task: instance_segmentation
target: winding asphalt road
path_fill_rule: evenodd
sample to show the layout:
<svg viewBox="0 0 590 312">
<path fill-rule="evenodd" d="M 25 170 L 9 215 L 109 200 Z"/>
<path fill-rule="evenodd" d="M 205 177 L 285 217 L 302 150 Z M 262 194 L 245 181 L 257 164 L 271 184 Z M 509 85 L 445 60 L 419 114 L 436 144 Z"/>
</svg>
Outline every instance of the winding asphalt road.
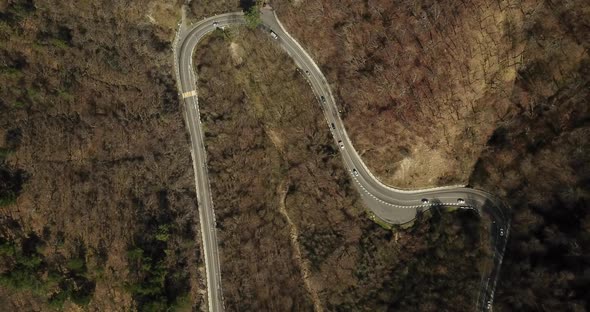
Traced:
<svg viewBox="0 0 590 312">
<path fill-rule="evenodd" d="M 274 39 L 292 58 L 306 76 L 323 110 L 327 123 L 340 150 L 345 166 L 349 171 L 367 207 L 379 218 L 391 224 L 402 224 L 414 220 L 418 212 L 441 206 L 456 206 L 462 209 L 472 209 L 482 217 L 491 220 L 490 235 L 493 251 L 493 266 L 488 276 L 483 277 L 482 284 L 477 303 L 477 310 L 485 311 L 490 310 L 494 295 L 494 291 L 510 229 L 510 221 L 505 204 L 493 195 L 484 191 L 460 186 L 445 187 L 417 190 L 405 190 L 393 188 L 382 183 L 368 169 L 353 146 L 347 134 L 329 85 L 320 69 L 302 47 L 288 34 L 275 15 L 274 11 L 263 9 L 261 28 L 268 32 L 273 31 L 279 38 Z M 246 23 L 242 11 L 213 16 L 188 27 L 181 23 L 174 49 L 175 62 L 181 96 L 185 105 L 185 116 L 192 146 L 191 150 L 195 175 L 201 230 L 203 241 L 207 278 L 209 311 L 223 311 L 223 303 L 215 219 L 206 163 L 206 155 L 198 105 L 197 81 L 192 62 L 193 53 L 199 41 L 207 34 L 217 29 Z"/>
</svg>

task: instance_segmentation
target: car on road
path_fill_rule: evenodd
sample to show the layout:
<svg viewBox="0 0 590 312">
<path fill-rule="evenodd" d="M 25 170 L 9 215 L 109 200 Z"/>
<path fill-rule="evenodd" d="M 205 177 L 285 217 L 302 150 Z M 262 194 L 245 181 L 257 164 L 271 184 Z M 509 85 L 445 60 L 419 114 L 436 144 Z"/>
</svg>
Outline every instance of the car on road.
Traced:
<svg viewBox="0 0 590 312">
<path fill-rule="evenodd" d="M 465 200 L 461 198 L 460 197 L 457 201 L 457 203 L 462 204 L 466 203 L 465 202 Z"/>
<path fill-rule="evenodd" d="M 331 124 L 332 129 L 335 129 L 335 125 L 336 124 L 332 123 Z"/>
<path fill-rule="evenodd" d="M 504 235 L 504 229 L 502 228 L 500 228 L 500 236 L 503 237 Z"/>
<path fill-rule="evenodd" d="M 425 198 L 422 198 L 421 200 L 422 204 L 428 204 L 429 202 L 429 200 Z"/>
<path fill-rule="evenodd" d="M 271 37 L 276 40 L 277 38 L 278 40 L 278 36 L 275 32 L 271 30 L 270 33 Z"/>
<path fill-rule="evenodd" d="M 320 96 L 321 101 L 322 103 L 326 103 L 326 100 L 324 96 Z"/>
<path fill-rule="evenodd" d="M 491 308 L 496 282 L 499 275 L 506 239 L 502 238 L 498 239 L 498 229 L 506 225 L 504 237 L 509 235 L 510 215 L 504 216 L 500 200 L 483 191 L 460 188 L 423 192 L 424 195 L 433 196 L 434 205 L 422 204 L 422 211 L 439 204 L 457 207 L 475 206 L 481 209 L 482 218 L 498 218 L 497 225 L 492 226 L 494 237 L 485 237 L 496 246 L 493 260 L 486 267 L 485 273 L 488 277 L 488 283 L 480 288 L 476 305 L 479 309 Z M 187 116 L 198 116 L 199 112 L 195 83 L 198 79 L 192 65 L 194 52 L 201 37 L 213 28 L 218 32 L 223 28 L 244 23 L 242 12 L 214 17 L 210 20 L 204 20 L 186 28 L 185 36 L 178 36 L 174 55 L 176 68 L 185 67 L 176 72 L 180 94 L 186 94 L 184 106 L 188 108 Z M 200 223 L 203 227 L 202 240 L 203 253 L 211 260 L 204 261 L 208 299 L 208 305 L 211 310 L 223 310 L 219 254 L 216 246 L 225 242 L 218 240 L 217 235 L 207 235 L 209 230 L 216 234 L 215 215 L 207 170 L 194 170 L 196 190 L 203 204 L 199 213 Z M 373 208 L 374 201 L 368 200 L 371 218 L 376 219 L 375 211 L 380 211 L 379 215 L 392 223 L 402 223 L 413 220 L 419 194 L 407 195 L 401 190 L 387 187 L 364 168 L 363 179 L 353 177 L 353 183 L 359 183 L 358 194 L 366 193 L 373 196 L 382 193 L 387 202 L 377 199 L 391 206 L 400 208 L 398 204 L 411 209 L 383 209 L 382 204 Z M 262 25 L 269 36 L 279 45 L 290 55 L 297 64 L 302 65 L 315 71 L 313 82 L 309 75 L 307 80 L 314 92 L 320 85 L 323 93 L 318 93 L 311 99 L 318 101 L 317 94 L 327 94 L 331 92 L 330 85 L 314 61 L 280 24 L 276 19 L 275 14 L 266 17 L 274 18 Z M 207 130 L 198 117 L 196 124 L 192 117 L 186 126 L 191 139 L 193 162 L 206 157 L 203 134 Z M 349 149 L 345 154 L 343 141 L 340 136 L 348 140 L 343 124 L 339 124 L 339 132 L 331 131 L 334 136 L 330 144 L 336 139 L 339 144 L 343 158 L 338 160 L 343 163 L 364 166 L 363 161 L 349 141 Z M 345 107 L 332 101 L 330 108 L 320 106 L 319 113 L 329 121 L 340 122 L 338 113 L 342 114 Z M 457 194 L 470 198 L 470 205 L 466 205 L 465 200 L 459 198 L 459 203 L 452 204 L 453 197 L 457 202 Z M 285 38 L 280 38 L 273 28 L 278 29 Z M 488 200 L 494 205 L 478 206 Z M 213 21 L 220 21 L 218 27 L 212 27 Z M 347 164 L 346 168 L 350 172 L 355 168 Z M 493 284 L 489 278 L 494 278 Z"/>
<path fill-rule="evenodd" d="M 219 23 L 217 22 L 213 22 L 213 27 L 217 28 L 218 26 L 219 28 Z"/>
<path fill-rule="evenodd" d="M 354 176 L 358 176 L 359 175 L 357 170 L 356 170 L 354 167 L 352 171 Z"/>
<path fill-rule="evenodd" d="M 304 72 L 308 75 L 310 75 L 310 72 L 307 70 Z"/>
</svg>

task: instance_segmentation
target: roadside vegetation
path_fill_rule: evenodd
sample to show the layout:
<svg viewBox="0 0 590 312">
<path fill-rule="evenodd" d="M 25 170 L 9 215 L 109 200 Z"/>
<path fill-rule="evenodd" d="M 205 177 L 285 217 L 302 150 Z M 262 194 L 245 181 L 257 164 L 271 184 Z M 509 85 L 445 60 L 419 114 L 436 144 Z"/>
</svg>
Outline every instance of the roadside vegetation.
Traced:
<svg viewBox="0 0 590 312">
<path fill-rule="evenodd" d="M 191 309 L 190 294 L 190 271 L 185 269 L 193 259 L 188 257 L 190 250 L 194 245 L 194 234 L 190 224 L 175 224 L 167 220 L 168 216 L 162 214 L 160 217 L 144 222 L 150 226 L 139 233 L 127 253 L 129 268 L 134 278 L 126 286 L 133 296 L 138 305 L 138 311 L 175 311 L 180 310 L 187 311 Z"/>
<path fill-rule="evenodd" d="M 328 311 L 414 310 L 417 305 L 424 311 L 472 311 L 483 271 L 477 264 L 485 261 L 488 240 L 478 231 L 486 231 L 477 218 L 458 212 L 437 214 L 419 219 L 408 229 L 385 229 L 369 219 L 349 176 L 342 166 L 339 153 L 330 133 L 319 104 L 307 83 L 305 74 L 299 71 L 291 60 L 264 31 L 240 28 L 215 32 L 201 42 L 196 51 L 194 61 L 198 73 L 199 102 L 208 156 L 208 164 L 219 231 L 222 279 L 226 308 L 232 310 L 309 310 L 319 307 Z"/>
<path fill-rule="evenodd" d="M 396 186 L 421 187 L 445 184 L 468 183 L 500 195 L 513 209 L 513 224 L 495 300 L 494 311 L 583 311 L 588 309 L 588 258 L 590 254 L 588 210 L 590 182 L 589 155 L 589 33 L 590 17 L 587 1 L 489 0 L 457 1 L 323 1 L 272 1 L 282 22 L 318 62 L 333 87 L 337 101 L 345 113 L 345 123 L 354 143 L 371 169 L 386 182 Z"/>
<path fill-rule="evenodd" d="M 309 92 L 296 92 L 306 87 L 302 80 L 293 80 L 292 65 L 284 69 L 280 68 L 289 63 L 287 57 L 277 53 L 259 31 L 240 28 L 224 33 L 220 31 L 203 40 L 196 50 L 194 63 L 199 77 L 199 102 L 205 133 L 205 140 L 208 156 L 208 165 L 219 232 L 222 283 L 226 308 L 230 310 L 311 310 L 313 305 L 304 286 L 301 263 L 296 260 L 289 233 L 288 222 L 280 210 L 282 192 L 289 194 L 290 184 L 285 178 L 285 172 L 292 166 L 280 156 L 281 149 L 288 148 L 291 141 L 286 141 L 286 133 L 277 125 L 304 110 L 291 102 L 285 102 L 282 89 L 292 81 L 296 87 L 285 89 L 286 93 L 302 104 L 314 101 Z M 283 80 L 276 84 L 259 83 L 273 78 Z M 279 56 L 282 62 L 265 62 Z M 292 162 L 309 162 L 300 156 Z M 259 72 L 260 66 L 264 66 L 264 71 Z M 325 139 L 327 133 L 320 133 Z M 251 49 L 258 44 L 257 50 Z"/>
<path fill-rule="evenodd" d="M 546 69 L 556 77 L 549 89 L 534 91 L 542 94 L 563 86 L 563 78 L 576 72 L 574 65 L 589 55 L 581 43 L 587 41 L 587 12 L 584 1 L 550 2 L 535 0 L 482 0 L 437 2 L 429 0 L 409 1 L 398 0 L 358 1 L 351 0 L 293 1 L 277 0 L 272 3 L 279 17 L 288 30 L 309 51 L 331 83 L 336 101 L 344 113 L 344 121 L 353 142 L 373 172 L 388 184 L 403 187 L 420 187 L 467 183 L 481 153 L 485 151 L 487 140 L 501 124 L 508 122 L 534 102 L 518 97 L 518 85 L 529 78 L 521 74 L 525 68 L 540 69 L 544 66 L 537 58 L 561 60 L 562 67 L 552 66 Z M 547 29 L 560 29 L 562 37 L 551 36 Z M 542 42 L 552 42 L 551 47 L 541 46 Z M 530 37 L 539 38 L 544 33 L 547 39 L 535 40 Z"/>
<path fill-rule="evenodd" d="M 255 6 L 257 1 L 255 0 L 204 0 L 200 1 L 191 1 L 188 5 L 187 16 L 190 20 L 197 21 L 205 18 L 224 13 L 241 11 L 248 12 L 250 8 Z"/>
<path fill-rule="evenodd" d="M 101 0 L 97 2 L 12 0 L 0 2 L 0 302 L 6 311 L 78 310 L 113 311 L 202 310 L 206 299 L 196 202 L 188 140 L 169 57 L 181 2 Z M 588 160 L 589 18 L 584 1 L 503 0 L 499 1 L 280 1 L 272 1 L 285 25 L 319 63 L 332 85 L 353 141 L 370 167 L 389 184 L 411 187 L 466 182 L 499 193 L 514 209 L 513 227 L 496 297 L 496 311 L 582 311 L 588 307 L 588 259 L 590 255 L 588 203 L 589 176 Z M 313 309 L 367 311 L 392 310 L 471 311 L 487 264 L 486 226 L 465 211 L 434 213 L 405 228 L 387 229 L 369 219 L 342 164 L 318 103 L 301 73 L 268 35 L 253 28 L 216 32 L 198 46 L 195 62 L 199 75 L 199 96 L 219 232 L 225 305 L 230 310 L 281 311 Z M 255 1 L 190 1 L 190 20 L 252 7 Z"/>
<path fill-rule="evenodd" d="M 590 142 L 590 74 L 589 37 L 590 13 L 581 2 L 567 8 L 560 3 L 548 3 L 535 11 L 526 37 L 524 54 L 528 61 L 518 72 L 519 78 L 513 92 L 518 114 L 499 125 L 487 143 L 487 150 L 481 155 L 470 182 L 479 187 L 495 190 L 509 202 L 513 210 L 513 219 L 510 239 L 497 292 L 496 311 L 584 311 L 590 307 L 590 277 L 587 270 L 590 257 Z"/>
<path fill-rule="evenodd" d="M 260 25 L 262 21 L 260 15 L 260 8 L 255 5 L 251 7 L 246 11 L 245 12 L 244 16 L 246 20 L 247 24 L 248 27 L 253 29 Z"/>
<path fill-rule="evenodd" d="M 0 220 L 12 220 L 0 227 L 2 248 L 0 298 L 2 311 L 46 311 L 51 309 L 103 311 L 146 311 L 155 306 L 201 308 L 205 296 L 199 247 L 198 220 L 188 139 L 178 98 L 171 58 L 171 45 L 180 15 L 180 3 L 157 1 L 54 1 L 13 0 L 0 2 Z M 128 250 L 143 250 L 142 259 L 128 258 Z M 160 225 L 169 227 L 166 239 L 155 232 Z"/>
</svg>

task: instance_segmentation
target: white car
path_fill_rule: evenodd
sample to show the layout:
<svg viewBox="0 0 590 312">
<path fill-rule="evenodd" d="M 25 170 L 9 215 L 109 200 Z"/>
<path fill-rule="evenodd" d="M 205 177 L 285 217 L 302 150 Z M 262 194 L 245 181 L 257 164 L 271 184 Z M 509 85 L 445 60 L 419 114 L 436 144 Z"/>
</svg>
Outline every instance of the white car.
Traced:
<svg viewBox="0 0 590 312">
<path fill-rule="evenodd" d="M 359 175 L 357 170 L 354 168 L 353 168 L 352 172 L 354 176 L 358 176 Z"/>
<path fill-rule="evenodd" d="M 270 33 L 271 37 L 276 40 L 277 38 L 278 40 L 278 36 L 275 32 L 271 30 Z"/>
<path fill-rule="evenodd" d="M 502 228 L 500 228 L 500 236 L 503 237 L 504 235 L 504 229 Z"/>
<path fill-rule="evenodd" d="M 340 140 L 339 139 L 338 143 L 341 149 L 344 149 L 344 145 L 342 141 Z"/>
<path fill-rule="evenodd" d="M 462 204 L 466 203 L 465 202 L 465 200 L 461 198 L 460 197 L 457 201 L 457 203 Z"/>
<path fill-rule="evenodd" d="M 422 204 L 428 204 L 429 202 L 429 200 L 425 198 L 424 198 L 422 199 L 421 200 Z"/>
<path fill-rule="evenodd" d="M 213 27 L 217 28 L 219 25 L 219 23 L 218 22 L 214 22 L 213 25 Z"/>
</svg>

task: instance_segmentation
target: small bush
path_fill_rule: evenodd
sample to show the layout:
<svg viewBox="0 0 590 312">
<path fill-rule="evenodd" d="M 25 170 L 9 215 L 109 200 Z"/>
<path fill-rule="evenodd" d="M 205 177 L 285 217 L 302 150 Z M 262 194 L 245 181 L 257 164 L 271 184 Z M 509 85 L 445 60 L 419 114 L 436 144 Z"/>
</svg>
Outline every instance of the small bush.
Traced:
<svg viewBox="0 0 590 312">
<path fill-rule="evenodd" d="M 83 259 L 77 258 L 73 258 L 75 259 L 71 259 L 68 261 L 66 266 L 68 270 L 78 273 L 86 272 L 85 271 L 85 260 Z"/>
<path fill-rule="evenodd" d="M 136 277 L 133 282 L 127 284 L 126 289 L 130 292 L 137 303 L 139 311 L 172 311 L 182 298 L 188 294 L 188 276 L 177 271 L 178 268 L 172 269 L 168 267 L 168 263 L 171 256 L 175 255 L 175 250 L 169 241 L 172 235 L 178 235 L 178 230 L 170 223 L 159 221 L 150 229 L 145 231 L 143 235 L 138 239 L 138 245 L 130 248 L 127 253 L 130 269 L 135 273 Z"/>
<path fill-rule="evenodd" d="M 248 28 L 255 28 L 259 25 L 261 24 L 260 10 L 259 10 L 257 6 L 251 6 L 245 13 L 245 17 L 247 24 Z"/>
<path fill-rule="evenodd" d="M 3 197 L 0 197 L 0 207 L 2 207 L 10 205 L 15 203 L 16 201 L 16 196 L 14 195 L 15 194 L 10 192 L 8 193 L 1 196 Z"/>
<path fill-rule="evenodd" d="M 39 296 L 47 298 L 49 307 L 59 310 L 68 299 L 81 306 L 87 305 L 91 300 L 95 287 L 95 282 L 86 277 L 86 264 L 84 256 L 69 259 L 65 265 L 69 272 L 62 271 L 59 266 L 48 264 L 41 252 L 45 243 L 35 234 L 31 234 L 21 241 L 14 240 L 4 241 L 0 240 L 0 259 L 8 265 L 8 269 L 0 275 L 0 285 L 19 291 L 30 291 Z"/>
</svg>

